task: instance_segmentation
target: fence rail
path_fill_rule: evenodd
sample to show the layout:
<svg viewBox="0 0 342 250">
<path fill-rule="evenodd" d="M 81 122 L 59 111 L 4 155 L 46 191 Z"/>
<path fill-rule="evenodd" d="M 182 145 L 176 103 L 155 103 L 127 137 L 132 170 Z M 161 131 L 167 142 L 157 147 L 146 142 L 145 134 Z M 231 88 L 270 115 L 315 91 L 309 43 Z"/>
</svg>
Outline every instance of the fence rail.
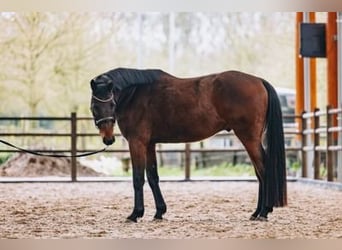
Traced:
<svg viewBox="0 0 342 250">
<path fill-rule="evenodd" d="M 285 128 L 285 136 L 296 138 L 300 145 L 286 145 L 286 152 L 294 151 L 296 153 L 301 153 L 302 163 L 303 161 L 302 174 L 303 178 L 307 176 L 307 154 L 311 151 L 315 152 L 315 174 L 314 178 L 320 178 L 319 173 L 319 154 L 316 152 L 327 152 L 327 157 L 326 164 L 328 171 L 328 179 L 330 182 L 333 178 L 334 164 L 331 153 L 342 149 L 342 145 L 337 145 L 333 138 L 334 134 L 342 131 L 341 127 L 333 126 L 334 123 L 333 118 L 341 114 L 341 109 L 332 109 L 328 108 L 325 112 L 317 110 L 311 113 L 304 113 L 300 116 L 294 116 L 288 115 L 283 118 L 302 119 L 302 127 L 299 129 L 295 127 Z M 92 117 L 77 117 L 76 113 L 71 113 L 70 117 L 0 117 L 0 121 L 14 121 L 18 122 L 27 121 L 63 121 L 69 123 L 69 131 L 65 132 L 22 132 L 0 132 L 0 137 L 42 137 L 69 138 L 69 144 L 66 148 L 60 149 L 53 149 L 35 148 L 34 150 L 43 153 L 67 153 L 73 156 L 82 153 L 95 151 L 98 149 L 85 149 L 77 146 L 77 141 L 83 138 L 90 137 L 99 137 L 98 133 L 94 132 L 89 132 L 79 131 L 79 123 L 82 121 L 93 121 Z M 184 176 L 187 181 L 191 178 L 190 165 L 191 167 L 191 154 L 198 153 L 213 153 L 236 152 L 244 152 L 245 148 L 236 146 L 225 148 L 192 148 L 190 143 L 185 143 L 183 148 L 179 149 L 156 149 L 157 153 L 180 153 L 184 154 Z M 77 177 L 76 158 L 71 158 L 71 181 L 77 181 Z M 320 145 L 320 134 L 327 134 L 328 141 L 326 147 Z M 129 149 L 107 149 L 106 152 L 123 153 L 129 153 Z M 327 116 L 327 126 L 324 127 L 320 126 L 320 117 Z M 306 143 L 309 136 L 314 136 L 313 145 Z M 9 149 L 0 149 L 0 152 L 18 152 L 18 150 Z M 314 118 L 313 129 L 309 122 Z M 223 136 L 220 132 L 216 137 Z M 115 133 L 115 136 L 122 136 L 118 133 Z"/>
<path fill-rule="evenodd" d="M 327 172 L 327 181 L 334 181 L 336 177 L 342 177 L 342 170 L 338 168 L 338 164 L 342 164 L 338 159 L 336 152 L 341 151 L 342 150 L 342 146 L 338 144 L 338 136 L 342 136 L 337 133 L 342 131 L 342 127 L 338 126 L 337 122 L 342 114 L 342 109 L 333 109 L 329 106 L 327 106 L 326 110 L 315 109 L 314 112 L 303 112 L 302 117 L 302 153 L 303 157 L 302 170 L 302 177 L 310 177 L 308 172 L 311 167 L 310 158 L 309 153 L 313 154 L 313 179 L 321 179 L 321 174 L 320 170 L 321 166 L 321 157 L 324 152 L 326 156 L 324 166 Z M 322 118 L 326 119 L 325 123 L 322 123 Z M 323 141 L 326 145 L 321 145 Z"/>
</svg>

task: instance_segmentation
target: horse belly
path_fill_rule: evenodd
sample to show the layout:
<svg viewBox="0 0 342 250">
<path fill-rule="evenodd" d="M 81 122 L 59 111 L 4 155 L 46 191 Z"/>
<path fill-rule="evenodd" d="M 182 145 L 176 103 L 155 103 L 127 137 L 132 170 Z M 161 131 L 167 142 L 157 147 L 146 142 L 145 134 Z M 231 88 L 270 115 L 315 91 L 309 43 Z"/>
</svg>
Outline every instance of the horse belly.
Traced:
<svg viewBox="0 0 342 250">
<path fill-rule="evenodd" d="M 192 142 L 202 140 L 207 138 L 217 133 L 225 128 L 224 123 L 213 115 L 201 115 L 195 114 L 191 112 L 183 112 L 182 116 L 176 120 L 164 119 L 158 126 L 154 127 L 152 133 L 154 141 L 162 143 L 169 143 Z"/>
</svg>

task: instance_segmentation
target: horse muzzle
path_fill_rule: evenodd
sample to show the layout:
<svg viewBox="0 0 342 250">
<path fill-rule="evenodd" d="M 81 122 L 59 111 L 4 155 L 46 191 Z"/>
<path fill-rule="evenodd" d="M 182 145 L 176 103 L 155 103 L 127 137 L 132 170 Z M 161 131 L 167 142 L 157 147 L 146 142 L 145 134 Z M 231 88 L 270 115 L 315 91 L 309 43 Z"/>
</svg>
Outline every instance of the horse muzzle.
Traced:
<svg viewBox="0 0 342 250">
<path fill-rule="evenodd" d="M 114 125 L 113 120 L 115 119 L 102 119 L 102 122 L 98 125 L 102 139 L 103 143 L 108 146 L 113 144 L 115 142 L 114 131 Z"/>
<path fill-rule="evenodd" d="M 115 137 L 113 136 L 111 137 L 107 138 L 109 137 L 103 137 L 103 143 L 108 146 L 112 145 L 115 141 Z"/>
</svg>

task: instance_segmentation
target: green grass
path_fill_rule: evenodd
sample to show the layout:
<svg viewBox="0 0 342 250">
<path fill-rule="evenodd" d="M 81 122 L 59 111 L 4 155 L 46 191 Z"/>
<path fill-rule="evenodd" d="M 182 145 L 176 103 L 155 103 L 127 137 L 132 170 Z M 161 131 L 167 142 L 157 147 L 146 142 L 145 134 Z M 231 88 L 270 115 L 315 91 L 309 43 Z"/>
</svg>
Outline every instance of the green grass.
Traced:
<svg viewBox="0 0 342 250">
<path fill-rule="evenodd" d="M 251 165 L 245 164 L 240 164 L 236 165 L 228 164 L 224 163 L 216 166 L 206 168 L 198 169 L 194 169 L 193 167 L 191 174 L 193 176 L 254 176 L 255 174 L 254 169 Z"/>
<path fill-rule="evenodd" d="M 230 163 L 222 163 L 222 164 L 210 167 L 197 169 L 192 165 L 190 175 L 193 176 L 229 176 L 233 177 L 240 176 L 255 176 L 254 167 L 248 164 L 240 164 L 234 165 Z M 170 177 L 185 177 L 185 169 L 180 167 L 174 166 L 159 166 L 158 169 L 159 176 Z M 117 169 L 110 175 L 117 176 L 131 176 L 131 169 L 127 172 L 125 172 L 121 169 Z M 296 171 L 300 171 L 300 165 L 297 161 L 291 165 L 289 170 Z M 321 172 L 322 176 L 324 176 L 324 171 Z"/>
<path fill-rule="evenodd" d="M 1 165 L 7 161 L 12 155 L 12 153 L 3 153 L 1 154 L 0 155 L 0 165 Z"/>
<path fill-rule="evenodd" d="M 255 176 L 254 169 L 251 165 L 245 164 L 234 165 L 230 164 L 220 164 L 220 165 L 204 168 L 197 169 L 193 166 L 191 169 L 191 176 Z M 180 177 L 185 176 L 185 172 L 184 168 L 173 166 L 162 166 L 158 168 L 159 176 L 163 176 L 167 177 L 169 176 L 176 177 Z M 116 176 L 131 176 L 131 169 L 127 172 L 125 172 L 121 169 L 117 169 L 110 174 Z"/>
</svg>

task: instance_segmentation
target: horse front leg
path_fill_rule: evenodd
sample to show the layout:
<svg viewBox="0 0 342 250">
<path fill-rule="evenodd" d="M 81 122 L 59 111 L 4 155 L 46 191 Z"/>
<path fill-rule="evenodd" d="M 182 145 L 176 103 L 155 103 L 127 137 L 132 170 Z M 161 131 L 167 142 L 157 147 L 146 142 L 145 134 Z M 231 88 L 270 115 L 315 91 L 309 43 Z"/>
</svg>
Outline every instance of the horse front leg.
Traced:
<svg viewBox="0 0 342 250">
<path fill-rule="evenodd" d="M 147 178 L 148 182 L 153 194 L 155 202 L 156 209 L 156 213 L 154 217 L 154 219 L 162 219 L 162 215 L 166 212 L 167 208 L 159 186 L 159 177 L 157 169 L 157 164 L 155 148 L 155 144 L 151 144 L 148 148 L 147 155 L 147 163 L 146 168 Z"/>
<path fill-rule="evenodd" d="M 139 141 L 129 141 L 129 147 L 131 156 L 132 164 L 133 176 L 134 198 L 134 207 L 133 211 L 130 216 L 127 217 L 127 220 L 137 222 L 137 218 L 143 217 L 144 213 L 144 203 L 143 188 L 145 180 L 144 172 L 146 163 L 146 145 L 145 145 Z"/>
</svg>

